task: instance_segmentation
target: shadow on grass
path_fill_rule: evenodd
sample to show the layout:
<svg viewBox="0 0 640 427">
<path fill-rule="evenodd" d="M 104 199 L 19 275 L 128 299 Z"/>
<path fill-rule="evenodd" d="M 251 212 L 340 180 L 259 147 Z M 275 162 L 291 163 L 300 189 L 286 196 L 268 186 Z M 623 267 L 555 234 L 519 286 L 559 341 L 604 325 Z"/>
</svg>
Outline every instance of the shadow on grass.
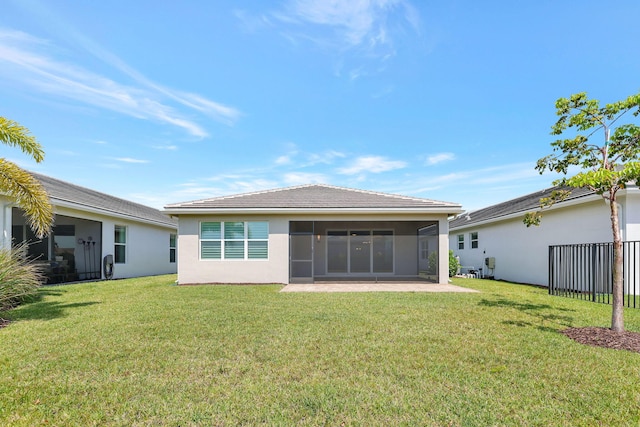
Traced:
<svg viewBox="0 0 640 427">
<path fill-rule="evenodd" d="M 66 290 L 56 287 L 42 287 L 35 294 L 25 298 L 23 302 L 17 307 L 11 310 L 5 312 L 5 318 L 13 322 L 24 320 L 50 320 L 65 316 L 70 309 L 89 306 L 100 303 L 94 301 L 71 303 L 67 304 L 54 301 L 44 301 L 45 297 L 58 297 L 64 294 Z"/>
<path fill-rule="evenodd" d="M 8 311 L 6 316 L 10 321 L 31 320 L 50 320 L 66 316 L 69 309 L 70 309 L 100 304 L 97 302 L 63 303 L 52 301 L 40 301 L 26 304 L 17 309 Z"/>
<path fill-rule="evenodd" d="M 501 323 L 521 327 L 534 327 L 542 331 L 549 332 L 557 332 L 573 325 L 574 317 L 564 314 L 558 314 L 558 312 L 574 312 L 577 310 L 565 308 L 560 308 L 547 304 L 536 304 L 528 302 L 520 302 L 502 298 L 494 300 L 483 299 L 477 304 L 480 306 L 491 307 L 512 308 L 527 315 L 531 321 L 521 320 L 506 320 Z"/>
</svg>

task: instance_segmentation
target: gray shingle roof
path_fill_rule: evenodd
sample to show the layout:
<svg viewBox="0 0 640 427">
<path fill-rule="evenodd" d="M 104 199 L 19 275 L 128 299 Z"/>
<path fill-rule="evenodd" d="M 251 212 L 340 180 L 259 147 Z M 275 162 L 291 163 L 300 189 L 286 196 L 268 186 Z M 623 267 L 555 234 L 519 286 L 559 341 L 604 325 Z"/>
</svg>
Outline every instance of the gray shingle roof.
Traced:
<svg viewBox="0 0 640 427">
<path fill-rule="evenodd" d="M 316 185 L 306 185 L 205 199 L 167 205 L 164 209 L 169 212 L 174 209 L 186 210 L 191 209 L 195 211 L 211 209 L 306 209 L 312 210 L 333 209 L 420 209 L 449 210 L 453 213 L 460 212 L 460 204 L 406 196 L 318 184 Z"/>
<path fill-rule="evenodd" d="M 563 187 L 555 186 L 514 199 L 490 206 L 474 211 L 460 214 L 454 219 L 449 222 L 449 226 L 450 230 L 492 220 L 496 220 L 513 214 L 522 213 L 538 209 L 541 198 L 549 197 L 552 191 L 560 189 Z M 583 188 L 571 189 L 571 194 L 569 198 L 559 204 L 594 194 L 591 190 Z"/>
<path fill-rule="evenodd" d="M 45 188 L 53 204 L 56 205 L 56 202 L 65 202 L 77 205 L 79 210 L 83 207 L 102 211 L 106 214 L 112 214 L 117 216 L 126 217 L 136 220 L 155 223 L 172 227 L 176 227 L 177 222 L 161 212 L 157 209 L 122 199 L 47 176 L 35 173 L 31 174 L 38 179 Z"/>
</svg>

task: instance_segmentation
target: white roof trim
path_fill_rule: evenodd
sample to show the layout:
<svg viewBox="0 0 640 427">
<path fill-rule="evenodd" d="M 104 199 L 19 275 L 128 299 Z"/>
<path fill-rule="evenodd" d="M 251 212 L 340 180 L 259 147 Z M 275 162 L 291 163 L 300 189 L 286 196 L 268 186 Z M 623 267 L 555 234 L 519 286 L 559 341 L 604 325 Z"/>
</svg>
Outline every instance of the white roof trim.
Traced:
<svg viewBox="0 0 640 427">
<path fill-rule="evenodd" d="M 413 214 L 434 214 L 449 215 L 463 212 L 462 208 L 452 206 L 450 207 L 399 208 L 294 208 L 196 208 L 174 208 L 166 207 L 162 212 L 171 215 L 180 215 L 241 214 L 275 214 L 279 215 L 292 214 L 315 214 L 319 215 L 338 214 L 404 214 L 408 215 Z"/>
</svg>

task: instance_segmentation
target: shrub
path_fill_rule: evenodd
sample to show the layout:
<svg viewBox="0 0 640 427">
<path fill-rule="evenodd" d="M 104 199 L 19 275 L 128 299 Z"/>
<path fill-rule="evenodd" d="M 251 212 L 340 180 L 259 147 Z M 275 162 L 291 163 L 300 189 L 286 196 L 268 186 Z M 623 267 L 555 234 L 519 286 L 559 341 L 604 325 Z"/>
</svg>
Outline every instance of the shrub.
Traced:
<svg viewBox="0 0 640 427">
<path fill-rule="evenodd" d="M 460 267 L 459 260 L 454 256 L 454 252 L 451 250 L 449 250 L 449 277 L 452 277 L 456 275 Z M 428 262 L 429 264 L 429 268 L 426 272 L 430 274 L 435 274 L 437 270 L 438 256 L 438 252 L 434 250 L 429 256 Z"/>
<path fill-rule="evenodd" d="M 9 249 L 5 248 L 0 248 L 0 310 L 5 310 L 16 306 L 23 302 L 27 298 L 34 295 L 43 282 L 44 278 L 42 268 L 31 260 L 27 259 L 24 255 L 26 252 L 27 244 L 23 243 L 15 247 Z"/>
<path fill-rule="evenodd" d="M 460 267 L 460 263 L 458 259 L 454 256 L 454 252 L 451 250 L 449 250 L 449 277 L 453 277 L 457 274 Z"/>
</svg>

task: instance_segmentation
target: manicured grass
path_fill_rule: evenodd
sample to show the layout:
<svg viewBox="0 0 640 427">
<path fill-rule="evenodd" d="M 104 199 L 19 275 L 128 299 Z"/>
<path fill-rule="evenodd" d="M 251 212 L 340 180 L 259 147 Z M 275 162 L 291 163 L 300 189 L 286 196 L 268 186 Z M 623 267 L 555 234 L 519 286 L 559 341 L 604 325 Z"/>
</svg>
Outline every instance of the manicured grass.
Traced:
<svg viewBox="0 0 640 427">
<path fill-rule="evenodd" d="M 14 321 L 0 331 L 0 426 L 58 425 L 143 426 L 236 425 L 441 425 L 464 426 L 497 425 L 640 425 L 640 354 L 583 346 L 557 332 L 569 326 L 609 326 L 611 306 L 551 296 L 543 289 L 483 280 L 455 279 L 455 283 L 482 291 L 474 294 L 393 293 L 280 294 L 280 286 L 174 286 L 174 275 L 148 278 L 79 284 L 41 289 L 42 299 L 1 315 Z M 625 309 L 627 330 L 640 331 L 640 310 Z"/>
</svg>

